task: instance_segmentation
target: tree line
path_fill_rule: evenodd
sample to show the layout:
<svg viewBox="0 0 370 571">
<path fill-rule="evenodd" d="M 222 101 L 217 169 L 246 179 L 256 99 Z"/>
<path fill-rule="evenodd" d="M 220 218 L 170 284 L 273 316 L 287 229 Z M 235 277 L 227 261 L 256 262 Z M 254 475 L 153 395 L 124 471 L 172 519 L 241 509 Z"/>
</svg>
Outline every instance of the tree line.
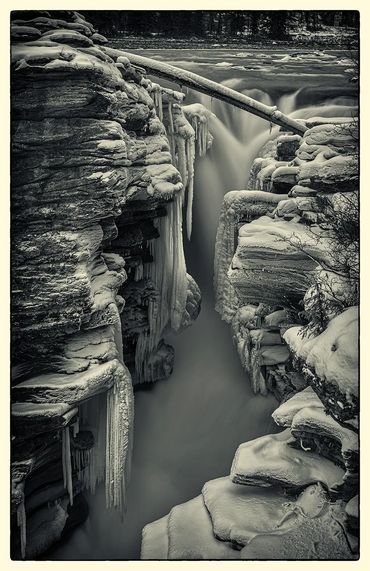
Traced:
<svg viewBox="0 0 370 571">
<path fill-rule="evenodd" d="M 223 38 L 234 36 L 248 35 L 254 38 L 267 38 L 279 40 L 289 39 L 290 34 L 297 30 L 318 31 L 325 26 L 346 27 L 358 28 L 359 22 L 359 12 L 350 10 L 340 11 L 336 10 L 318 11 L 258 11 L 254 10 L 232 11 L 138 11 L 134 10 L 126 11 L 101 11 L 82 11 L 87 19 L 103 34 L 110 36 L 122 34 L 126 35 L 147 36 L 159 35 L 163 37 L 198 37 Z"/>
</svg>

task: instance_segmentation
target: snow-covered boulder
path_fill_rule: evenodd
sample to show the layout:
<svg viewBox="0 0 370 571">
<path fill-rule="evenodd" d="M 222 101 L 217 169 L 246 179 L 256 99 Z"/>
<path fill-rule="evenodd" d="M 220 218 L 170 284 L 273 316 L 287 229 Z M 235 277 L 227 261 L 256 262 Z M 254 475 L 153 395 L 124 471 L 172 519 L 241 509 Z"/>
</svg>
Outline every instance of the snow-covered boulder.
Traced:
<svg viewBox="0 0 370 571">
<path fill-rule="evenodd" d="M 287 330 L 283 337 L 294 353 L 304 364 L 304 370 L 308 380 L 327 408 L 334 417 L 343 421 L 350 420 L 358 414 L 358 307 L 350 307 L 342 313 L 333 318 L 324 332 L 317 336 L 302 337 L 300 327 L 294 327 Z"/>
<path fill-rule="evenodd" d="M 324 409 L 324 405 L 311 387 L 308 387 L 297 393 L 283 403 L 272 413 L 272 417 L 277 424 L 283 427 L 290 427 L 295 416 L 298 412 L 304 408 L 309 407 L 312 409 L 316 408 L 320 409 Z"/>
<path fill-rule="evenodd" d="M 324 192 L 352 191 L 358 189 L 358 184 L 359 178 L 357 157 L 353 155 L 339 155 L 327 159 L 323 156 L 319 154 L 315 159 L 300 165 L 298 176 L 298 184 L 302 186 L 308 186 Z"/>
<path fill-rule="evenodd" d="M 169 515 L 167 515 L 147 525 L 143 528 L 142 535 L 141 560 L 166 560 L 168 557 L 168 525 Z"/>
<path fill-rule="evenodd" d="M 168 534 L 169 538 L 168 559 L 173 560 L 199 560 L 211 559 L 215 560 L 232 559 L 240 559 L 240 552 L 233 548 L 232 544 L 218 540 L 213 533 L 212 523 L 207 509 L 204 503 L 202 494 L 183 504 L 173 507 L 168 517 Z"/>
<path fill-rule="evenodd" d="M 350 548 L 343 528 L 341 506 L 335 504 L 322 512 L 318 517 L 304 519 L 301 525 L 293 527 L 288 532 L 281 536 L 270 534 L 257 536 L 241 551 L 241 559 L 252 560 L 347 560 L 359 558 Z"/>
<path fill-rule="evenodd" d="M 235 484 L 226 477 L 207 482 L 201 491 L 212 521 L 214 534 L 223 541 L 230 541 L 242 547 L 250 543 L 253 538 L 260 535 L 271 534 L 281 536 L 294 527 L 300 525 L 305 517 L 316 517 L 329 502 L 321 485 L 309 486 L 298 498 L 294 496 L 288 496 L 282 489 L 273 487 L 265 488 Z"/>
<path fill-rule="evenodd" d="M 253 485 L 262 487 L 279 486 L 289 489 L 298 489 L 313 483 L 321 482 L 329 489 L 342 483 L 344 474 L 343 470 L 330 461 L 321 457 L 316 453 L 296 449 L 291 446 L 294 441 L 289 428 L 275 435 L 264 436 L 240 445 L 236 452 L 231 469 L 230 476 L 233 482 L 249 486 Z"/>
</svg>

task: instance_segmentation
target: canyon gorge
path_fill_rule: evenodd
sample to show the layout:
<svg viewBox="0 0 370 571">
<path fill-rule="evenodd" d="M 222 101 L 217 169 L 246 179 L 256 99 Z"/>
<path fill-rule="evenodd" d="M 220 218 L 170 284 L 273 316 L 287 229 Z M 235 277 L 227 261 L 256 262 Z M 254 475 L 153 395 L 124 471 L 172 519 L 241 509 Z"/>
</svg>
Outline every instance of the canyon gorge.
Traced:
<svg viewBox="0 0 370 571">
<path fill-rule="evenodd" d="M 78 11 L 13 13 L 11 28 L 12 160 L 11 223 L 12 227 L 11 552 L 12 559 L 83 560 L 182 560 L 359 559 L 358 335 L 359 239 L 358 105 L 354 63 L 344 50 L 293 51 L 280 47 L 265 51 L 157 49 L 126 51 L 124 40 L 107 41 Z M 185 84 L 192 72 L 250 99 L 271 114 L 271 122 Z M 179 83 L 152 74 L 157 62 L 178 68 Z M 145 57 L 153 61 L 153 70 L 145 69 Z"/>
</svg>

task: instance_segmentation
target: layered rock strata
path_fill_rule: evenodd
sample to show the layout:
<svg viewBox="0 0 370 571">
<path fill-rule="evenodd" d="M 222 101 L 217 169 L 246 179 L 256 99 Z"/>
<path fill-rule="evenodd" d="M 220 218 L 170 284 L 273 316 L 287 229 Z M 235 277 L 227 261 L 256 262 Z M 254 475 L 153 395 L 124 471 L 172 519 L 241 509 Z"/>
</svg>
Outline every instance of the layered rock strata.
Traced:
<svg viewBox="0 0 370 571">
<path fill-rule="evenodd" d="M 266 157 L 256 159 L 252 168 L 250 182 L 255 184 L 259 190 L 229 192 L 225 197 L 221 213 L 216 243 L 215 274 L 216 308 L 224 319 L 232 324 L 233 335 L 243 365 L 250 375 L 256 393 L 271 390 L 281 399 L 308 383 L 308 372 L 303 372 L 283 335 L 289 326 L 296 325 L 304 336 L 307 328 L 306 312 L 310 316 L 319 296 L 323 307 L 322 323 L 324 329 L 334 317 L 358 301 L 357 271 L 358 263 L 358 242 L 356 236 L 352 242 L 346 237 L 345 250 L 338 269 L 332 255 L 341 248 L 331 228 L 336 217 L 354 234 L 358 207 L 357 120 L 344 117 L 332 119 L 313 118 L 307 121 L 307 129 L 303 137 L 287 134 L 280 134 L 272 145 L 266 146 Z M 292 180 L 285 179 L 284 196 L 280 183 L 274 186 L 274 181 L 281 180 L 282 174 L 292 176 Z M 270 176 L 271 184 L 264 185 L 266 175 Z M 261 205 L 257 215 L 255 203 L 258 199 Z M 282 157 L 287 164 L 281 164 Z"/>
<path fill-rule="evenodd" d="M 182 180 L 166 131 L 144 72 L 102 45 L 106 42 L 78 12 L 58 13 L 59 19 L 47 12 L 37 12 L 13 13 L 12 36 L 12 365 L 12 557 L 36 558 L 88 514 L 82 496 L 83 489 L 93 490 L 105 480 L 107 506 L 124 510 L 126 482 L 129 476 L 133 415 L 133 383 L 166 378 L 173 369 L 173 349 L 163 341 L 166 330 L 188 326 L 199 313 L 200 291 L 186 270 L 182 241 L 182 210 L 186 181 Z M 189 173 L 194 167 L 193 152 L 187 161 Z"/>
</svg>

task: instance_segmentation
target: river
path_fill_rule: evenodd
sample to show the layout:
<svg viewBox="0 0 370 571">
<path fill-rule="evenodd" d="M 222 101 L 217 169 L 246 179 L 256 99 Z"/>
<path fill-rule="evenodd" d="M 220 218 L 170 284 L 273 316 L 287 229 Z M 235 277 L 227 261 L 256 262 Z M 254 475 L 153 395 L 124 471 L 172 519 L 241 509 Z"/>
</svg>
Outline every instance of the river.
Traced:
<svg viewBox="0 0 370 571">
<path fill-rule="evenodd" d="M 136 390 L 134 442 L 131 482 L 129 486 L 127 512 L 122 522 L 119 513 L 106 510 L 104 490 L 101 486 L 94 496 L 89 496 L 90 516 L 65 543 L 58 546 L 49 557 L 56 560 L 138 559 L 140 555 L 141 530 L 145 524 L 163 516 L 174 506 L 198 495 L 205 481 L 228 474 L 235 448 L 242 442 L 272 432 L 274 428 L 270 415 L 276 405 L 274 397 L 254 396 L 233 345 L 229 328 L 215 313 L 212 288 L 214 244 L 218 218 L 223 196 L 227 191 L 246 188 L 250 167 L 262 145 L 271 137 L 277 134 L 264 120 L 205 96 L 189 92 L 186 102 L 201 101 L 217 115 L 210 124 L 215 143 L 205 158 L 197 159 L 192 241 L 184 243 L 188 269 L 201 286 L 203 301 L 200 316 L 193 326 L 181 334 L 167 339 L 176 349 L 175 371 L 168 380 Z M 224 83 L 268 104 L 276 104 L 280 110 L 298 117 L 348 115 L 355 104 L 354 89 L 350 82 L 352 64 L 342 51 L 313 52 L 280 48 L 273 50 L 234 50 L 215 48 L 206 50 L 135 50 L 140 54 L 160 59 Z"/>
</svg>

